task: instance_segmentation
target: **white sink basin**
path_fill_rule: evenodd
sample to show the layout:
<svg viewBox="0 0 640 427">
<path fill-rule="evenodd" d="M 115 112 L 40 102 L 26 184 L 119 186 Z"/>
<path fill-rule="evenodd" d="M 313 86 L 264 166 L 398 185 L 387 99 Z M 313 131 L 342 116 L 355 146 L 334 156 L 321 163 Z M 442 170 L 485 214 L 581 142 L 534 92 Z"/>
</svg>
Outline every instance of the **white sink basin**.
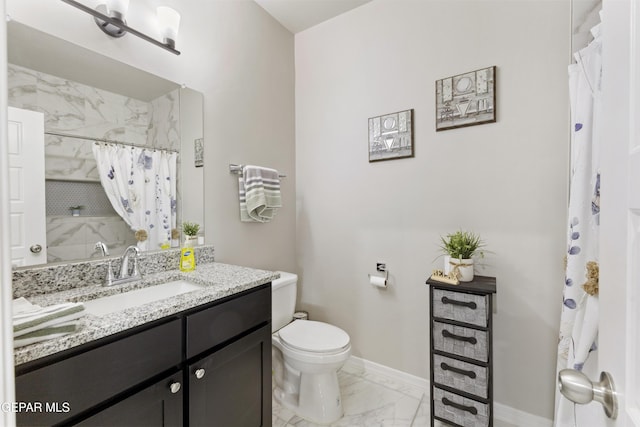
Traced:
<svg viewBox="0 0 640 427">
<path fill-rule="evenodd" d="M 152 302 L 197 290 L 203 289 L 205 286 L 182 280 L 178 280 L 170 282 L 164 283 L 109 296 L 83 302 L 86 312 L 94 315 L 101 316 L 114 312 L 143 305 Z"/>
</svg>

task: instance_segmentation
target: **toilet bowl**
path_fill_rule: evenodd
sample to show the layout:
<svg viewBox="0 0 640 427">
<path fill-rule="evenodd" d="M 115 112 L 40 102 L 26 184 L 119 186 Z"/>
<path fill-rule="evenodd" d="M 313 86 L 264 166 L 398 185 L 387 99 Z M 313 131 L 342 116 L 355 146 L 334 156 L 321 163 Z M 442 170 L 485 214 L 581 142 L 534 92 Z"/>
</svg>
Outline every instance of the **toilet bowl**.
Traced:
<svg viewBox="0 0 640 427">
<path fill-rule="evenodd" d="M 272 354 L 274 377 L 274 397 L 278 402 L 306 420 L 319 424 L 329 424 L 343 417 L 343 409 L 337 372 L 349 358 L 351 351 L 350 339 L 348 334 L 338 327 L 322 322 L 306 320 L 296 320 L 282 325 L 283 321 L 273 325 L 272 346 Z M 273 301 L 273 310 L 279 310 L 285 295 L 291 300 L 291 288 L 295 288 L 297 281 L 297 275 L 281 272 L 281 278 L 272 283 Z M 291 320 L 293 313 L 291 306 L 291 316 L 283 317 Z M 273 320 L 280 317 L 274 313 Z M 293 299 L 295 304 L 295 293 Z"/>
</svg>

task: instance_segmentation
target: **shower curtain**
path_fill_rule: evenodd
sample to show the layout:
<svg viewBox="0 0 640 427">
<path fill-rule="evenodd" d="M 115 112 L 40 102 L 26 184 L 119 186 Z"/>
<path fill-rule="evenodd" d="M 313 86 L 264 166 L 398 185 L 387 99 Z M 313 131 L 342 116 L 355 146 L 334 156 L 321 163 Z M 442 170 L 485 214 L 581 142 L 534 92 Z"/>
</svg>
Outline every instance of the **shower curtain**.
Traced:
<svg viewBox="0 0 640 427">
<path fill-rule="evenodd" d="M 557 370 L 568 368 L 582 371 L 593 379 L 597 379 L 597 350 L 598 298 L 597 291 L 600 193 L 598 120 L 600 104 L 601 53 L 602 48 L 597 26 L 592 31 L 595 38 L 588 46 L 575 54 L 576 63 L 569 66 L 569 77 L 571 112 L 571 164 L 569 206 L 568 213 L 566 266 L 558 349 Z M 556 409 L 554 426 L 559 427 L 577 427 L 590 425 L 590 420 L 597 419 L 592 415 L 601 412 L 599 404 L 575 405 L 560 394 L 556 389 Z"/>
<path fill-rule="evenodd" d="M 176 228 L 176 181 L 177 153 L 163 150 L 151 150 L 139 147 L 130 147 L 108 144 L 94 144 L 93 152 L 96 159 L 101 183 L 114 209 L 135 233 L 139 249 L 144 250 L 158 250 L 162 244 L 171 242 L 172 230 Z"/>
</svg>

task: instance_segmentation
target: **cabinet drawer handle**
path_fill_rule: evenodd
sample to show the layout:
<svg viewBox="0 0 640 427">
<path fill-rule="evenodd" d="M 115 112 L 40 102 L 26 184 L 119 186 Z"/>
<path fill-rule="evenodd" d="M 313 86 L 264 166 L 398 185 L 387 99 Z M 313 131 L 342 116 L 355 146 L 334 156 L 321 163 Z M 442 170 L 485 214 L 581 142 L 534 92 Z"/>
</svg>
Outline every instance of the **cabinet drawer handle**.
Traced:
<svg viewBox="0 0 640 427">
<path fill-rule="evenodd" d="M 200 368 L 195 371 L 195 375 L 197 379 L 200 379 L 204 377 L 205 373 L 205 369 Z"/>
<path fill-rule="evenodd" d="M 476 408 L 472 406 L 467 406 L 456 403 L 446 398 L 442 398 L 442 403 L 447 406 L 451 406 L 457 409 L 471 413 L 473 415 L 477 415 L 477 411 L 478 412 Z"/>
<path fill-rule="evenodd" d="M 446 338 L 450 338 L 461 341 L 467 342 L 473 345 L 477 344 L 477 339 L 474 337 L 467 337 L 453 334 L 447 330 L 443 330 L 442 332 L 442 336 Z"/>
<path fill-rule="evenodd" d="M 463 375 L 467 376 L 472 379 L 476 379 L 476 375 L 475 371 L 465 370 L 451 366 L 443 362 L 442 362 L 440 366 L 443 370 L 447 371 L 447 370 Z"/>
<path fill-rule="evenodd" d="M 474 302 L 467 302 L 450 299 L 448 297 L 444 296 L 441 299 L 441 300 L 443 304 L 448 304 L 462 306 L 475 310 L 477 308 L 477 304 Z"/>
<path fill-rule="evenodd" d="M 169 385 L 171 386 L 169 387 L 172 394 L 175 394 L 179 392 L 181 388 L 181 384 L 179 382 L 175 382 Z"/>
</svg>

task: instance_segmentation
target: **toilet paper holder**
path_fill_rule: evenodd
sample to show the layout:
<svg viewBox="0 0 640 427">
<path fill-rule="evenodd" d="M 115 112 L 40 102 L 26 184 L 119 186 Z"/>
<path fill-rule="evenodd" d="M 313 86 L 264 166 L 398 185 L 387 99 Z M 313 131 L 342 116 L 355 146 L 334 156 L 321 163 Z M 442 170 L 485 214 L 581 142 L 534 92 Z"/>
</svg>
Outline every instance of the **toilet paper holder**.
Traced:
<svg viewBox="0 0 640 427">
<path fill-rule="evenodd" d="M 381 272 L 379 273 L 384 273 L 384 278 L 377 275 L 373 275 L 369 274 L 369 281 L 373 286 L 379 287 L 386 288 L 387 284 L 388 276 L 388 271 L 385 263 L 376 263 L 376 271 Z M 385 279 L 382 282 L 381 279 Z"/>
</svg>

